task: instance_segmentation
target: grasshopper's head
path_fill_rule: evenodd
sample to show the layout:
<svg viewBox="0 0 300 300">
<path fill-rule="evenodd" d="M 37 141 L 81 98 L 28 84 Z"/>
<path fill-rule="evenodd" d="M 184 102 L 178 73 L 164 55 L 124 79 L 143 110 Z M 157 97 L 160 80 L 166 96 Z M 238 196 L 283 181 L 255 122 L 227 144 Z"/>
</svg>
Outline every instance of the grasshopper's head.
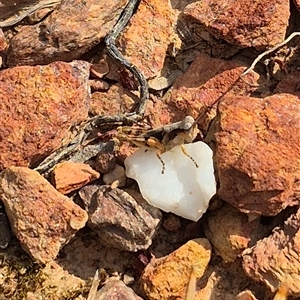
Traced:
<svg viewBox="0 0 300 300">
<path fill-rule="evenodd" d="M 188 131 L 189 130 L 196 125 L 195 122 L 194 118 L 191 116 L 186 116 L 181 122 L 180 126 L 178 127 L 181 129 L 185 131 Z"/>
</svg>

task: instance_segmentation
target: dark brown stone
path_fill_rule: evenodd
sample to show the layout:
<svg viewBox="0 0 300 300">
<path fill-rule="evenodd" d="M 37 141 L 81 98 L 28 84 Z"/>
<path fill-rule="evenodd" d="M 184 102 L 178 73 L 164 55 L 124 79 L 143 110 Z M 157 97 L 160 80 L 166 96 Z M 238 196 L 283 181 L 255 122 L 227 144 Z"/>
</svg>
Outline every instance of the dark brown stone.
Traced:
<svg viewBox="0 0 300 300">
<path fill-rule="evenodd" d="M 132 196 L 128 193 L 117 188 L 113 189 L 108 185 L 98 187 L 91 185 L 83 187 L 80 191 L 79 194 L 83 201 L 89 216 L 88 226 L 96 232 L 100 238 L 100 241 L 105 245 L 129 251 L 135 251 L 148 248 L 152 242 L 152 238 L 155 233 L 161 218 L 161 213 L 158 209 L 147 204 L 145 200 L 141 198 L 140 194 Z"/>
</svg>

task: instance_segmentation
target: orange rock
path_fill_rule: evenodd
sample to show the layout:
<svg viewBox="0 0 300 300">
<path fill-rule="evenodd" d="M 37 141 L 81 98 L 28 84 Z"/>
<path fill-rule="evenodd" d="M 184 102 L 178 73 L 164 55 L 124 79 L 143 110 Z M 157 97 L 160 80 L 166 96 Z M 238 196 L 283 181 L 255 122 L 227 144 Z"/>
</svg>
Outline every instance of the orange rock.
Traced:
<svg viewBox="0 0 300 300">
<path fill-rule="evenodd" d="M 173 32 L 173 27 L 175 24 L 175 14 L 174 14 L 169 1 L 153 0 L 151 2 L 147 1 L 141 1 L 137 11 L 130 21 L 129 25 L 122 34 L 119 40 L 119 47 L 124 50 L 123 54 L 143 73 L 146 78 L 153 77 L 158 74 L 163 67 L 168 48 L 174 39 Z"/>
<path fill-rule="evenodd" d="M 67 197 L 58 192 L 48 181 L 37 172 L 24 167 L 11 167 L 0 173 L 0 197 L 3 202 L 13 231 L 20 242 L 23 249 L 36 261 L 43 263 L 49 262 L 55 258 L 60 250 L 75 234 L 80 229 L 85 226 L 88 219 L 87 213 Z"/>
<path fill-rule="evenodd" d="M 285 37 L 287 27 L 289 23 L 290 10 L 289 1 L 285 0 L 277 1 L 259 0 L 253 1 L 249 0 L 229 1 L 210 0 L 205 2 L 201 1 L 195 2 L 185 7 L 184 14 L 196 19 L 201 24 L 203 24 L 208 31 L 217 38 L 221 38 L 232 44 L 243 48 L 250 47 L 254 47 L 258 49 L 269 48 L 283 41 Z"/>
<path fill-rule="evenodd" d="M 141 283 L 146 296 L 150 299 L 157 300 L 185 299 L 185 298 L 191 277 L 191 272 L 193 272 L 194 276 L 198 279 L 202 277 L 207 267 L 211 257 L 211 246 L 207 239 L 199 238 L 200 239 L 191 240 L 181 247 L 167 256 L 159 259 L 152 258 L 152 259 L 145 269 L 141 277 Z"/>
<path fill-rule="evenodd" d="M 254 90 L 259 76 L 254 72 L 246 75 L 243 82 L 239 77 L 245 68 L 242 64 L 236 61 L 229 61 L 211 57 L 205 54 L 199 54 L 185 73 L 177 78 L 174 84 L 166 94 L 163 100 L 166 104 L 172 116 L 171 121 L 182 119 L 189 114 L 195 118 L 199 115 L 199 111 L 205 106 L 212 107 L 224 94 L 233 95 L 250 95 Z M 205 124 L 201 124 L 202 127 L 207 125 L 215 115 L 215 109 L 207 120 L 203 120 Z"/>
<path fill-rule="evenodd" d="M 299 204 L 298 190 L 297 183 L 300 178 L 300 147 L 299 143 L 300 137 L 300 116 L 299 97 L 289 94 L 276 94 L 263 99 L 243 97 L 225 97 L 219 106 L 217 123 L 218 127 L 216 135 L 217 147 L 216 157 L 220 186 L 218 193 L 221 198 L 243 212 L 273 216 L 288 206 Z"/>
<path fill-rule="evenodd" d="M 51 177 L 51 181 L 53 185 L 57 190 L 63 194 L 67 194 L 82 187 L 87 184 L 99 178 L 100 174 L 91 168 L 88 164 L 71 162 L 67 161 L 57 164 L 52 172 Z"/>
<path fill-rule="evenodd" d="M 260 224 L 259 217 L 252 221 L 248 221 L 248 216 L 238 211 L 229 205 L 225 204 L 219 209 L 208 212 L 208 219 L 205 231 L 206 236 L 210 241 L 216 253 L 222 257 L 224 261 L 231 262 L 235 260 L 244 250 L 255 243 L 259 239 L 265 236 L 267 233 L 263 226 Z"/>
<path fill-rule="evenodd" d="M 253 247 L 244 251 L 243 256 L 243 267 L 247 275 L 253 279 L 264 283 L 274 294 L 277 290 L 276 299 L 286 299 L 287 295 L 295 297 L 300 297 L 300 272 L 299 274 L 300 265 L 300 208 L 298 211 L 290 216 L 284 224 L 282 228 L 276 227 L 273 231 L 272 235 L 260 241 Z"/>
<path fill-rule="evenodd" d="M 61 146 L 63 140 L 68 138 L 69 130 L 73 125 L 82 121 L 87 117 L 88 113 L 90 97 L 90 92 L 88 86 L 89 64 L 82 61 L 75 61 L 71 63 L 56 62 L 46 66 L 37 66 L 33 67 L 27 66 L 16 67 L 0 71 L 0 109 L 1 113 L 0 124 L 1 129 L 0 134 L 0 171 L 12 165 L 23 166 L 30 166 L 39 162 L 53 151 Z"/>
</svg>

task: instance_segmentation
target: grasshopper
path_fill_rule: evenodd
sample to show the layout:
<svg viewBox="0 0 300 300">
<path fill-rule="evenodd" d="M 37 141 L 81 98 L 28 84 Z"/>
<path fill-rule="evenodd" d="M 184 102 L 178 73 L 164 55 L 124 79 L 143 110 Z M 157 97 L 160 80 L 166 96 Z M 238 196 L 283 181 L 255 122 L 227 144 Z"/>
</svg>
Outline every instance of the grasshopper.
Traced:
<svg viewBox="0 0 300 300">
<path fill-rule="evenodd" d="M 148 130 L 140 127 L 118 127 L 117 129 L 116 142 L 128 142 L 136 146 L 141 147 L 145 147 L 151 149 L 156 149 L 156 155 L 162 164 L 162 174 L 164 174 L 165 168 L 165 164 L 161 156 L 164 152 L 171 150 L 174 146 L 180 145 L 183 153 L 185 155 L 192 161 L 197 168 L 199 167 L 196 161 L 187 152 L 184 146 L 185 143 L 191 143 L 196 137 L 199 131 L 196 122 L 192 116 L 186 116 L 183 120 L 178 122 L 163 126 L 163 127 Z"/>
</svg>

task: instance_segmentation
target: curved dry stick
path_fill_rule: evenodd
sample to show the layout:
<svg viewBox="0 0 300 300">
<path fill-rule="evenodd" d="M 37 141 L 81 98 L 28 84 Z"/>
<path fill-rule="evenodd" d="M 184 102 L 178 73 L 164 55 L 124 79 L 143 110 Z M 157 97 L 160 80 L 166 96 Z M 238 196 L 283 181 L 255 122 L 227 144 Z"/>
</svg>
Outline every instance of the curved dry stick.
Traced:
<svg viewBox="0 0 300 300">
<path fill-rule="evenodd" d="M 115 44 L 116 40 L 127 24 L 128 23 L 139 4 L 140 0 L 130 0 L 116 24 L 113 28 L 109 33 L 105 39 L 105 41 L 108 52 L 112 58 L 116 60 L 123 65 L 128 69 L 135 75 L 139 82 L 140 86 L 140 102 L 136 112 L 139 115 L 143 115 L 145 107 L 146 101 L 149 97 L 148 84 L 144 76 L 139 69 L 124 57 Z"/>
<path fill-rule="evenodd" d="M 249 68 L 243 72 L 240 76 L 241 77 L 247 74 L 254 69 L 257 63 L 265 56 L 273 52 L 279 48 L 285 45 L 286 44 L 292 39 L 296 36 L 300 35 L 300 32 L 294 32 L 286 39 L 282 42 L 278 44 L 274 47 L 262 53 L 258 56 L 257 57 L 253 62 Z"/>
</svg>

